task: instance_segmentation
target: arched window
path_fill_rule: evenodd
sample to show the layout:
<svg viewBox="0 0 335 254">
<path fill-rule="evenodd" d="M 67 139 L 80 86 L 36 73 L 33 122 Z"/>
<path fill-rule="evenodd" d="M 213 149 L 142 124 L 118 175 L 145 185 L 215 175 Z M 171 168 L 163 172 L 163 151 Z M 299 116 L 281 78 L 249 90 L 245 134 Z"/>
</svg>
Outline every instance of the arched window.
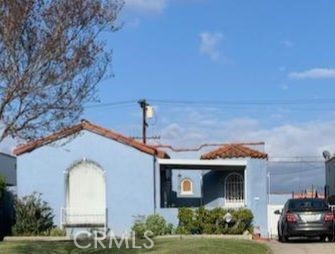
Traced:
<svg viewBox="0 0 335 254">
<path fill-rule="evenodd" d="M 226 177 L 225 184 L 225 195 L 226 203 L 232 203 L 239 204 L 244 203 L 244 179 L 242 175 L 237 173 L 232 173 Z"/>
<path fill-rule="evenodd" d="M 193 193 L 193 184 L 191 180 L 189 179 L 185 179 L 181 181 L 181 194 L 184 195 L 192 195 Z"/>
</svg>

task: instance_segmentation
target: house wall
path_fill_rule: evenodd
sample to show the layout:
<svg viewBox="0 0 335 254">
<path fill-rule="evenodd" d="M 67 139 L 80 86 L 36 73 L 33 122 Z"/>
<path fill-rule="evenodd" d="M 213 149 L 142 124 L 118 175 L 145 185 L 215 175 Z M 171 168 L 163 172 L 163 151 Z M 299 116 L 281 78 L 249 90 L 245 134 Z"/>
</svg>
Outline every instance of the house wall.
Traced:
<svg viewBox="0 0 335 254">
<path fill-rule="evenodd" d="M 335 157 L 334 157 L 327 161 L 326 162 L 326 185 L 328 188 L 328 195 L 330 196 L 335 195 Z"/>
<path fill-rule="evenodd" d="M 0 174 L 4 176 L 5 178 L 6 184 L 9 186 L 16 186 L 16 157 L 14 157 L 10 155 L 2 153 L 0 153 Z"/>
<path fill-rule="evenodd" d="M 251 209 L 254 215 L 254 221 L 253 223 L 255 227 L 259 227 L 261 232 L 262 236 L 268 236 L 268 228 L 267 213 L 268 197 L 267 192 L 268 186 L 268 182 L 267 173 L 268 175 L 267 166 L 267 160 L 257 159 L 249 159 L 247 164 L 246 173 L 246 184 L 247 182 L 246 191 L 246 204 L 249 209 Z"/>
<path fill-rule="evenodd" d="M 18 187 L 18 195 L 21 196 L 29 195 L 34 192 L 38 192 L 43 194 L 43 199 L 48 202 L 54 210 L 55 216 L 54 223 L 60 226 L 60 209 L 65 205 L 65 180 L 64 171 L 74 162 L 85 158 L 97 162 L 106 172 L 107 189 L 108 227 L 116 233 L 121 234 L 124 230 L 129 230 L 134 220 L 134 216 L 143 215 L 148 215 L 154 213 L 154 197 L 153 176 L 154 160 L 152 156 L 143 153 L 133 148 L 92 133 L 87 131 L 82 131 L 79 135 L 63 146 L 44 146 L 33 151 L 22 155 L 18 157 L 17 165 Z"/>
<path fill-rule="evenodd" d="M 167 188 L 168 194 L 167 194 L 170 198 L 167 207 L 173 208 L 174 207 L 194 207 L 205 206 L 211 208 L 219 207 L 225 205 L 225 187 L 224 185 L 226 177 L 232 173 L 240 173 L 244 178 L 244 167 L 240 168 L 235 166 L 225 166 L 220 169 L 212 170 L 207 169 L 205 170 L 194 169 L 176 170 L 177 169 L 170 171 L 172 172 L 171 189 Z M 181 183 L 184 179 L 188 179 L 192 181 L 193 185 L 193 195 L 182 195 L 181 190 Z M 163 186 L 166 185 L 163 181 Z"/>
<path fill-rule="evenodd" d="M 268 198 L 267 191 L 268 187 L 267 172 L 267 161 L 260 159 L 248 159 L 247 165 L 244 170 L 239 170 L 233 167 L 228 167 L 224 170 L 220 171 L 215 171 L 187 170 L 179 171 L 177 170 L 173 171 L 173 175 L 181 175 L 180 179 L 189 178 L 196 181 L 194 187 L 200 188 L 200 178 L 203 173 L 204 198 L 203 196 L 204 205 L 209 208 L 224 207 L 224 180 L 227 175 L 233 172 L 238 172 L 244 175 L 246 184 L 245 191 L 245 196 L 246 206 L 254 213 L 254 226 L 260 228 L 262 236 L 268 237 L 268 223 L 267 219 L 268 207 Z M 178 221 L 176 217 L 178 209 L 174 208 L 162 208 L 158 207 L 158 212 L 164 216 L 170 223 L 177 225 Z M 172 189 L 177 192 L 180 191 L 179 185 L 180 180 L 174 176 L 173 178 Z M 157 204 L 160 204 L 160 195 L 157 195 Z M 200 190 L 195 190 L 196 195 L 197 194 L 201 193 Z M 156 186 L 158 192 L 160 186 Z M 156 168 L 160 168 L 158 164 Z M 158 180 L 156 184 L 160 184 Z"/>
<path fill-rule="evenodd" d="M 204 198 L 203 198 L 205 206 L 209 208 L 221 207 L 225 205 L 225 181 L 228 176 L 233 173 L 237 173 L 242 175 L 244 179 L 244 167 L 242 170 L 238 170 L 237 167 L 225 167 L 225 170 L 215 171 L 210 171 L 203 175 L 203 184 L 204 188 L 203 195 L 204 193 Z"/>
<path fill-rule="evenodd" d="M 16 157 L 6 154 L 0 152 L 0 175 L 4 177 L 7 187 L 0 202 L 0 240 L 4 236 L 10 234 L 11 228 L 14 222 L 14 211 L 13 204 L 17 181 L 16 180 Z"/>
<path fill-rule="evenodd" d="M 201 171 L 195 170 L 197 171 L 191 170 L 173 170 L 172 173 L 172 202 L 173 206 L 178 207 L 184 207 L 182 206 L 191 207 L 197 207 L 201 205 Z M 193 194 L 191 195 L 183 196 L 181 193 L 181 183 L 184 179 L 188 179 L 192 181 L 193 189 Z"/>
</svg>

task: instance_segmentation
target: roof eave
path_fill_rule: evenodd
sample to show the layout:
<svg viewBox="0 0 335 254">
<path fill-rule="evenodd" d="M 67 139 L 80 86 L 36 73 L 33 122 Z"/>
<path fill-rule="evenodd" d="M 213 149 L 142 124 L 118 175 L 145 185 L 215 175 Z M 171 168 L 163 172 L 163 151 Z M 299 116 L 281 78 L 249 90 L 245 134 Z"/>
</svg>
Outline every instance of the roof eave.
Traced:
<svg viewBox="0 0 335 254">
<path fill-rule="evenodd" d="M 12 152 L 15 156 L 19 156 L 25 153 L 31 152 L 40 147 L 44 146 L 75 134 L 83 130 L 86 130 L 96 134 L 113 140 L 116 142 L 132 147 L 137 150 L 144 153 L 154 156 L 158 158 L 166 159 L 170 158 L 166 152 L 159 150 L 155 148 L 139 142 L 135 140 L 131 140 L 128 138 L 117 133 L 99 126 L 93 124 L 86 120 L 82 120 L 81 123 L 54 133 L 50 135 L 40 139 L 33 141 L 27 143 L 22 145 L 15 148 Z"/>
</svg>

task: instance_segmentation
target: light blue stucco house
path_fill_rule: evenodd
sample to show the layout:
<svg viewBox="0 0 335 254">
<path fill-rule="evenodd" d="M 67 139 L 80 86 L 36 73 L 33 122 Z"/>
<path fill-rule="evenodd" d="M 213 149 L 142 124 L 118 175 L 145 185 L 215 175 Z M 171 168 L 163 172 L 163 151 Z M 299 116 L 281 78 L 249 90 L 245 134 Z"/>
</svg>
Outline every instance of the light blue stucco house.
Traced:
<svg viewBox="0 0 335 254">
<path fill-rule="evenodd" d="M 0 151 L 0 175 L 2 175 L 5 179 L 5 180 L 7 187 L 11 188 L 15 188 L 16 184 L 16 157 L 13 156 L 5 153 L 1 153 Z"/>
<path fill-rule="evenodd" d="M 0 200 L 0 239 L 5 235 L 10 233 L 11 226 L 14 222 L 13 199 L 13 194 L 15 194 L 16 188 L 16 157 L 5 153 L 0 153 L 0 175 L 5 178 L 6 188 Z"/>
<path fill-rule="evenodd" d="M 54 210 L 55 216 L 54 223 L 61 227 L 65 227 L 69 232 L 84 227 L 99 227 L 112 230 L 117 234 L 121 234 L 125 231 L 129 231 L 135 217 L 157 213 L 161 214 L 170 222 L 177 225 L 177 215 L 178 207 L 194 207 L 205 206 L 209 208 L 219 207 L 236 209 L 243 207 L 250 208 L 255 216 L 254 225 L 260 229 L 263 236 L 267 236 L 267 207 L 268 203 L 267 186 L 267 154 L 240 144 L 226 145 L 203 155 L 199 158 L 178 159 L 170 158 L 166 152 L 83 120 L 79 124 L 46 137 L 17 147 L 14 152 L 17 157 L 17 176 L 18 196 L 24 196 L 36 192 L 42 193 L 44 200 L 48 202 Z"/>
</svg>

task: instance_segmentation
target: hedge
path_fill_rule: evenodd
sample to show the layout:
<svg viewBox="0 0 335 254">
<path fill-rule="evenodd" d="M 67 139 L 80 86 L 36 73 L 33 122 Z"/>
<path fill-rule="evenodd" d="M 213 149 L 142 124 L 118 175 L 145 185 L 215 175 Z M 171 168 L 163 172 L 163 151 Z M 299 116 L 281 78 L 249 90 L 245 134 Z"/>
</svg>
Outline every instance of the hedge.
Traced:
<svg viewBox="0 0 335 254">
<path fill-rule="evenodd" d="M 176 231 L 177 234 L 242 234 L 246 231 L 252 231 L 252 224 L 253 216 L 252 212 L 248 209 L 224 209 L 220 208 L 208 209 L 201 207 L 195 210 L 190 208 L 180 208 L 178 212 L 179 225 Z M 228 223 L 225 217 L 229 213 L 232 217 L 231 221 Z"/>
<path fill-rule="evenodd" d="M 132 231 L 135 232 L 136 237 L 141 238 L 143 238 L 144 234 L 146 231 L 150 231 L 152 233 L 151 237 L 158 236 L 172 234 L 174 230 L 172 224 L 168 223 L 167 222 L 161 215 L 155 214 L 154 215 L 150 215 L 146 217 L 144 216 L 138 216 L 135 220 L 134 224 L 132 227 Z"/>
</svg>

